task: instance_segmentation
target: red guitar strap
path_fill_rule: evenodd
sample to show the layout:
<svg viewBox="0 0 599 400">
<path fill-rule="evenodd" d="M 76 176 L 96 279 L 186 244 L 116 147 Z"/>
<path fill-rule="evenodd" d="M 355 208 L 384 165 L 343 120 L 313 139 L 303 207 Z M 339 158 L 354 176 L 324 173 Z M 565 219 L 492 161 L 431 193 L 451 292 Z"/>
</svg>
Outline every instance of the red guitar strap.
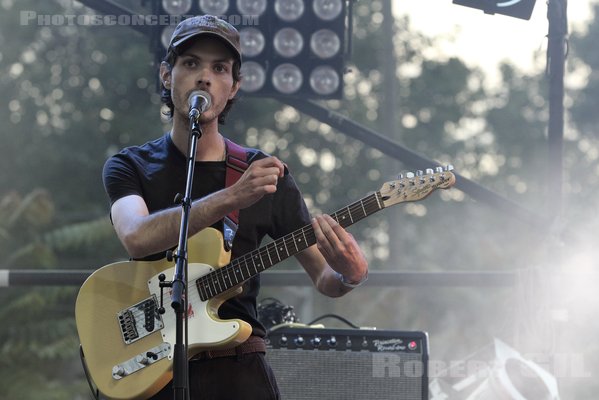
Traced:
<svg viewBox="0 0 599 400">
<path fill-rule="evenodd" d="M 226 168 L 225 187 L 229 187 L 238 181 L 248 167 L 249 165 L 247 161 L 247 153 L 245 148 L 225 138 L 226 155 L 225 156 Z M 239 210 L 234 210 L 225 217 L 223 231 L 225 242 L 225 246 L 228 251 L 232 248 L 233 241 L 239 222 Z"/>
</svg>

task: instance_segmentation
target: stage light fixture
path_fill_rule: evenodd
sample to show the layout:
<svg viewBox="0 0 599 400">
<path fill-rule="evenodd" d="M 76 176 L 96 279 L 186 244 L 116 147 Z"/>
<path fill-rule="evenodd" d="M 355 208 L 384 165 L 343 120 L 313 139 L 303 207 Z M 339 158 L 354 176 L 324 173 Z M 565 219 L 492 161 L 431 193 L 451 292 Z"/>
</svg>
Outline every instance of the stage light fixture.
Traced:
<svg viewBox="0 0 599 400">
<path fill-rule="evenodd" d="M 313 70 L 310 76 L 310 85 L 313 90 L 317 93 L 321 95 L 326 96 L 331 94 L 335 92 L 339 87 L 340 80 L 339 75 L 334 69 L 329 66 L 319 66 Z"/>
<path fill-rule="evenodd" d="M 213 14 L 225 19 L 239 30 L 243 61 L 241 94 L 268 97 L 290 96 L 311 99 L 340 99 L 343 92 L 343 73 L 348 52 L 349 25 L 351 10 L 351 0 L 163 0 L 154 0 L 156 14 L 184 17 L 191 15 Z M 155 44 L 157 62 L 162 59 L 175 25 L 158 26 Z"/>
<path fill-rule="evenodd" d="M 229 8 L 230 5 L 228 0 L 199 0 L 200 11 L 201 10 L 203 14 L 210 14 L 219 16 L 225 14 Z"/>
<path fill-rule="evenodd" d="M 237 0 L 237 7 L 239 11 L 242 15 L 254 15 L 258 16 L 262 15 L 265 11 L 267 6 L 267 0 Z"/>
<path fill-rule="evenodd" d="M 264 49 L 265 45 L 265 38 L 263 32 L 255 28 L 245 28 L 240 31 L 240 42 L 243 56 L 255 57 L 261 54 Z"/>
<path fill-rule="evenodd" d="M 275 0 L 274 6 L 276 15 L 281 19 L 286 22 L 293 22 L 299 19 L 303 14 L 305 9 L 304 0 Z"/>
<path fill-rule="evenodd" d="M 175 28 L 174 26 L 167 26 L 162 29 L 162 30 L 160 38 L 161 48 L 162 51 L 164 52 L 165 49 L 168 48 L 169 43 Z"/>
<path fill-rule="evenodd" d="M 297 65 L 289 63 L 284 64 L 281 64 L 274 69 L 272 77 L 272 83 L 276 90 L 283 94 L 293 94 L 297 92 L 301 86 L 303 81 L 303 73 Z"/>
<path fill-rule="evenodd" d="M 243 63 L 241 69 L 241 73 L 243 77 L 243 81 L 244 91 L 248 93 L 255 93 L 263 88 L 266 80 L 266 73 L 264 69 L 261 65 L 256 62 L 252 61 L 248 61 Z"/>
<path fill-rule="evenodd" d="M 303 48 L 303 38 L 300 32 L 293 28 L 283 28 L 276 33 L 273 41 L 275 49 L 278 55 L 287 58 L 291 58 L 296 56 L 300 53 Z"/>
<path fill-rule="evenodd" d="M 173 15 L 183 15 L 189 12 L 192 6 L 192 0 L 162 0 L 162 7 L 168 14 Z"/>
<path fill-rule="evenodd" d="M 529 20 L 532 14 L 536 0 L 453 0 L 454 4 L 465 6 L 482 10 L 483 11 L 488 14 L 500 14 L 522 19 Z"/>
<path fill-rule="evenodd" d="M 343 5 L 341 0 L 315 0 L 313 3 L 313 7 L 315 15 L 323 20 L 329 21 L 337 18 L 343 9 Z"/>
<path fill-rule="evenodd" d="M 337 55 L 341 47 L 341 40 L 338 35 L 334 32 L 328 29 L 321 29 L 321 30 L 314 32 L 311 37 L 310 44 L 311 49 L 313 53 L 317 56 L 322 59 L 327 59 Z"/>
</svg>

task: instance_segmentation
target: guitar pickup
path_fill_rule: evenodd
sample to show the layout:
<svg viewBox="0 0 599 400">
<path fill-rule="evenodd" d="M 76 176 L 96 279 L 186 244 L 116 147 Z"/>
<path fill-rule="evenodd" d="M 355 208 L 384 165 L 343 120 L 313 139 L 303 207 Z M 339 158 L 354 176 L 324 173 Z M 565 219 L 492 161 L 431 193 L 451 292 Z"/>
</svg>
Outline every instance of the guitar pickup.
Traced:
<svg viewBox="0 0 599 400">
<path fill-rule="evenodd" d="M 114 380 L 119 380 L 132 374 L 146 367 L 155 363 L 160 360 L 169 356 L 171 348 L 170 343 L 163 343 L 158 346 L 154 347 L 135 356 L 128 360 L 113 366 L 112 371 L 112 376 Z"/>
<path fill-rule="evenodd" d="M 117 313 L 117 319 L 121 332 L 123 340 L 126 344 L 130 344 L 145 337 L 154 332 L 163 328 L 164 324 L 158 311 L 156 295 L 153 296 L 138 303 L 132 306 L 122 310 Z"/>
</svg>

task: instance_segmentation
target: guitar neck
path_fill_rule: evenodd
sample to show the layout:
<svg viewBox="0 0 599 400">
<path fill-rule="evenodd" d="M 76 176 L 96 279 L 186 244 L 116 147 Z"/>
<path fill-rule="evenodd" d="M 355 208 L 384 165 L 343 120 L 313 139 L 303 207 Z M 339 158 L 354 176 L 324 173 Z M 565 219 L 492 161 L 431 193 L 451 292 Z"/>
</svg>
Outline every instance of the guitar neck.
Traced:
<svg viewBox="0 0 599 400">
<path fill-rule="evenodd" d="M 302 251 L 316 243 L 316 239 L 312 225 L 309 224 L 266 245 L 235 259 L 229 264 L 197 279 L 195 283 L 199 291 L 201 299 L 205 301 L 234 287 L 255 276 L 278 263 Z M 333 213 L 331 217 L 345 228 L 384 208 L 380 190 Z"/>
</svg>

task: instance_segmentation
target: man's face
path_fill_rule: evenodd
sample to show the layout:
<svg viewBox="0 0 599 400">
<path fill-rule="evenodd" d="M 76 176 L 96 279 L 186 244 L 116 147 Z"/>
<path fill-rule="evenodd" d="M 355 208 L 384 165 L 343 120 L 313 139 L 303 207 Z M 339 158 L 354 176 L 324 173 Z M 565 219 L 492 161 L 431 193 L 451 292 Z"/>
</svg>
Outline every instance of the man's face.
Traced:
<svg viewBox="0 0 599 400">
<path fill-rule="evenodd" d="M 187 120 L 189 111 L 188 100 L 190 93 L 196 90 L 203 90 L 211 94 L 212 106 L 201 116 L 200 122 L 205 123 L 218 118 L 218 116 L 223 110 L 228 100 L 233 99 L 239 88 L 239 82 L 234 82 L 232 72 L 234 60 L 233 55 L 226 45 L 216 38 L 206 37 L 200 37 L 177 58 L 171 73 L 171 94 L 175 109 L 175 114 L 179 114 Z"/>
</svg>

